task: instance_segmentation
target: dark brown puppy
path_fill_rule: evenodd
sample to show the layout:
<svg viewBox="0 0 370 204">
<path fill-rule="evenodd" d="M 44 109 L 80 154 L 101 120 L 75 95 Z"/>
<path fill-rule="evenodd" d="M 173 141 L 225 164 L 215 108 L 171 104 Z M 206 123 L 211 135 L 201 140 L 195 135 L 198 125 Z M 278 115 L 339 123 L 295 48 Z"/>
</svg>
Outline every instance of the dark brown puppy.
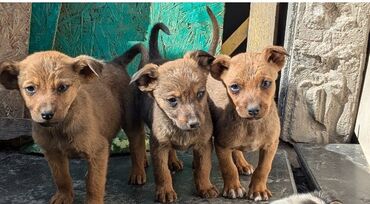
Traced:
<svg viewBox="0 0 370 204">
<path fill-rule="evenodd" d="M 103 203 L 105 189 L 107 166 L 111 141 L 120 129 L 121 119 L 125 119 L 126 115 L 130 109 L 124 109 L 127 103 L 123 100 L 129 96 L 128 86 L 130 78 L 124 69 L 118 67 L 125 66 L 121 62 L 127 63 L 132 60 L 123 58 L 136 54 L 128 53 L 112 63 L 106 63 L 87 56 L 80 56 L 73 58 L 56 51 L 47 51 L 32 54 L 20 62 L 3 62 L 0 67 L 0 81 L 8 89 L 19 89 L 27 107 L 30 111 L 33 123 L 32 135 L 36 143 L 40 145 L 49 164 L 57 190 L 49 203 L 72 203 L 74 195 L 71 177 L 69 173 L 69 157 L 78 155 L 88 160 L 88 172 L 86 180 L 87 195 L 85 203 Z M 141 52 L 136 47 L 128 51 L 135 53 Z"/>
<path fill-rule="evenodd" d="M 131 116 L 128 117 L 136 120 L 130 120 L 128 127 L 134 127 L 133 130 L 141 130 L 135 134 L 128 134 L 129 144 L 131 156 L 132 165 L 131 176 L 130 174 L 129 184 L 137 185 L 141 185 L 146 183 L 146 175 L 145 168 L 148 164 L 146 158 L 145 137 L 142 131 L 143 123 L 139 116 L 138 118 L 136 112 Z M 138 47 L 142 55 L 141 61 L 139 67 L 139 68 L 143 67 L 146 63 L 152 62 L 159 65 L 164 63 L 168 61 L 162 57 L 159 51 L 157 42 L 158 38 L 159 30 L 163 31 L 169 35 L 170 33 L 167 27 L 162 23 L 158 23 L 153 26 L 151 31 L 149 43 L 149 54 L 147 51 L 141 44 L 137 44 L 133 47 Z M 179 171 L 183 169 L 183 163 L 177 158 L 175 150 L 171 150 L 169 155 L 168 164 L 171 171 Z M 130 105 L 127 105 L 127 107 L 132 107 L 140 109 L 139 97 L 130 97 Z M 136 96 L 140 95 L 136 85 L 131 84 L 129 88 L 132 93 L 132 95 Z M 130 53 L 133 55 L 138 53 Z M 121 59 L 127 59 L 127 57 Z"/>
<path fill-rule="evenodd" d="M 141 115 L 152 132 L 150 147 L 154 171 L 156 187 L 156 199 L 161 202 L 172 202 L 176 200 L 177 196 L 172 186 L 172 180 L 170 171 L 168 167 L 168 161 L 170 156 L 170 152 L 174 150 L 185 150 L 193 147 L 194 157 L 194 174 L 197 191 L 201 197 L 215 197 L 219 194 L 217 190 L 210 181 L 211 162 L 212 142 L 211 144 L 212 129 L 212 123 L 207 101 L 206 83 L 209 67 L 214 57 L 205 52 L 200 51 L 197 51 L 186 54 L 184 58 L 167 62 L 159 66 L 154 64 L 149 64 L 145 66 L 133 76 L 132 80 L 143 93 L 140 96 L 142 110 Z"/>
<path fill-rule="evenodd" d="M 187 53 L 183 58 L 171 61 L 166 60 L 161 57 L 155 45 L 150 47 L 157 53 L 151 54 L 151 61 L 158 64 L 149 63 L 145 66 L 132 77 L 132 81 L 143 93 L 139 95 L 142 109 L 141 114 L 145 121 L 152 131 L 151 142 L 151 153 L 154 170 L 156 189 L 156 200 L 163 202 L 172 202 L 177 199 L 177 195 L 173 188 L 170 170 L 171 164 L 178 162 L 176 157 L 175 150 L 185 150 L 193 147 L 194 159 L 194 178 L 198 194 L 202 197 L 210 198 L 218 196 L 218 190 L 210 181 L 212 142 L 212 123 L 207 101 L 206 82 L 210 67 L 214 57 L 203 51 L 196 51 Z M 182 168 L 182 164 L 177 163 L 178 167 L 172 168 Z M 214 40 L 218 38 L 218 33 L 214 34 Z M 212 42 L 212 46 L 217 46 L 217 43 Z M 216 49 L 211 46 L 211 50 Z M 217 23 L 213 25 L 218 27 Z"/>
<path fill-rule="evenodd" d="M 271 196 L 271 192 L 267 188 L 266 182 L 270 171 L 272 162 L 278 146 L 280 130 L 280 124 L 274 97 L 276 87 L 275 82 L 279 72 L 284 65 L 286 52 L 284 47 L 272 46 L 266 48 L 260 53 L 243 53 L 231 58 L 225 55 L 219 55 L 213 63 L 211 70 L 212 77 L 209 77 L 207 88 L 212 102 L 210 106 L 214 123 L 214 131 L 216 152 L 218 157 L 224 182 L 223 196 L 231 198 L 242 197 L 247 193 L 244 188 L 240 183 L 238 173 L 253 174 L 251 182 L 249 186 L 248 198 L 256 200 L 267 200 Z M 254 151 L 260 149 L 260 156 L 258 165 L 256 169 L 253 173 L 253 167 L 245 159 L 241 151 Z"/>
</svg>

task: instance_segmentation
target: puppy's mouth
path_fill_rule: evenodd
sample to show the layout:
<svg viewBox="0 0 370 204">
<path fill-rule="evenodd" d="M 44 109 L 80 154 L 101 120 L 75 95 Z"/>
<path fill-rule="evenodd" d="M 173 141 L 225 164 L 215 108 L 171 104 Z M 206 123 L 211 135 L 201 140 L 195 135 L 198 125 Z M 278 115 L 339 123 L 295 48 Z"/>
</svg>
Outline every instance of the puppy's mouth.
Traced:
<svg viewBox="0 0 370 204">
<path fill-rule="evenodd" d="M 199 125 L 195 127 L 190 127 L 187 125 L 179 125 L 175 123 L 176 126 L 181 130 L 186 132 L 190 132 L 198 130 L 200 127 Z"/>
<path fill-rule="evenodd" d="M 247 120 L 259 120 L 263 117 L 257 116 L 253 117 L 246 117 Z"/>
<path fill-rule="evenodd" d="M 37 124 L 41 125 L 39 126 L 46 127 L 54 127 L 59 124 L 57 123 L 59 122 L 42 122 Z"/>
<path fill-rule="evenodd" d="M 199 128 L 179 128 L 182 130 L 187 132 L 191 132 L 196 130 Z"/>
</svg>

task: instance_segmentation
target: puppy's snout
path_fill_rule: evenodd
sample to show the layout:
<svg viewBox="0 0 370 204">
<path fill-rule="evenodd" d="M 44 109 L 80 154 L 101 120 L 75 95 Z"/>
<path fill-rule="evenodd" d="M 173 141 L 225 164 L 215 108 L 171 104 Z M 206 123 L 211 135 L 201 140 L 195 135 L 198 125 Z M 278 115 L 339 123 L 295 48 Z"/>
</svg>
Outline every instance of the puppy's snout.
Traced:
<svg viewBox="0 0 370 204">
<path fill-rule="evenodd" d="M 196 129 L 200 127 L 200 122 L 196 119 L 190 119 L 188 122 L 188 126 L 192 129 Z"/>
<path fill-rule="evenodd" d="M 253 117 L 255 117 L 259 114 L 260 110 L 260 106 L 258 105 L 251 105 L 253 106 L 248 106 L 248 114 Z"/>
<path fill-rule="evenodd" d="M 46 111 L 41 113 L 41 117 L 45 120 L 51 120 L 53 118 L 54 114 L 52 111 Z"/>
</svg>

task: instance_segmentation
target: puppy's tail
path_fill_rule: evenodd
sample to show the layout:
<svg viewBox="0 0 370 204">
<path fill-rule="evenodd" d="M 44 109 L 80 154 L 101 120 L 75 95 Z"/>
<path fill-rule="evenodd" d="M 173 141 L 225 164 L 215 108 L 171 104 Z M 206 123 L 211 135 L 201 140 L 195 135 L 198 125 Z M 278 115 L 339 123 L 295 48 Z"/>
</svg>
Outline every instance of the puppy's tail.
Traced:
<svg viewBox="0 0 370 204">
<path fill-rule="evenodd" d="M 161 30 L 168 35 L 170 35 L 170 32 L 168 28 L 165 24 L 161 23 L 156 23 L 153 27 L 150 34 L 149 45 L 149 59 L 151 60 L 162 59 L 162 57 L 159 51 L 158 46 L 158 38 L 159 30 Z"/>
<path fill-rule="evenodd" d="M 137 43 L 120 56 L 114 59 L 113 62 L 123 66 L 124 67 L 126 67 L 136 56 L 136 55 L 140 53 L 141 55 L 141 59 L 139 67 L 140 68 L 146 64 L 149 60 L 148 52 L 142 43 Z"/>
<path fill-rule="evenodd" d="M 211 43 L 209 50 L 209 52 L 212 56 L 213 55 L 217 52 L 216 51 L 219 39 L 219 26 L 216 18 L 211 9 L 207 6 L 206 9 L 208 14 L 211 19 L 212 24 L 213 28 L 213 32 L 212 35 L 213 35 Z"/>
</svg>

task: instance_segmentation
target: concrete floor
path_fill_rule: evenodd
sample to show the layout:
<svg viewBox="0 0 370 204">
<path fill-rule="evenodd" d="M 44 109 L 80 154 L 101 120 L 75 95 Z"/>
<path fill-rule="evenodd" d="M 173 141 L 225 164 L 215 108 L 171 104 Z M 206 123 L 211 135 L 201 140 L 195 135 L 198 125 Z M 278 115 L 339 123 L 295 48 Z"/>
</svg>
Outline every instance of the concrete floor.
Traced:
<svg viewBox="0 0 370 204">
<path fill-rule="evenodd" d="M 0 153 L 0 204 L 16 203 L 47 203 L 49 199 L 53 194 L 55 190 L 47 163 L 43 157 L 31 155 L 26 155 L 15 153 Z M 116 156 L 110 158 L 105 200 L 106 204 L 125 203 L 154 203 L 154 183 L 151 164 L 147 170 L 148 177 L 147 184 L 140 186 L 132 186 L 127 184 L 131 164 L 129 156 Z M 174 187 L 178 195 L 178 203 L 240 203 L 251 202 L 244 199 L 240 199 L 232 200 L 223 198 L 209 199 L 210 200 L 198 198 L 195 193 L 195 189 L 192 177 L 192 154 L 186 153 L 180 153 L 179 157 L 184 161 L 184 170 L 173 175 L 173 179 Z M 288 160 L 286 151 L 279 150 L 274 160 L 272 170 L 269 177 L 268 184 L 269 188 L 273 193 L 272 200 L 287 196 L 296 192 L 296 189 Z M 71 160 L 71 172 L 75 193 L 75 203 L 83 203 L 85 195 L 85 184 L 84 177 L 87 169 L 85 160 Z M 218 163 L 214 156 L 213 163 L 212 180 L 217 187 L 222 191 L 223 182 L 218 169 Z M 247 154 L 248 160 L 256 166 L 258 158 L 258 153 Z M 250 180 L 250 176 L 241 176 L 242 185 L 247 188 Z"/>
</svg>

